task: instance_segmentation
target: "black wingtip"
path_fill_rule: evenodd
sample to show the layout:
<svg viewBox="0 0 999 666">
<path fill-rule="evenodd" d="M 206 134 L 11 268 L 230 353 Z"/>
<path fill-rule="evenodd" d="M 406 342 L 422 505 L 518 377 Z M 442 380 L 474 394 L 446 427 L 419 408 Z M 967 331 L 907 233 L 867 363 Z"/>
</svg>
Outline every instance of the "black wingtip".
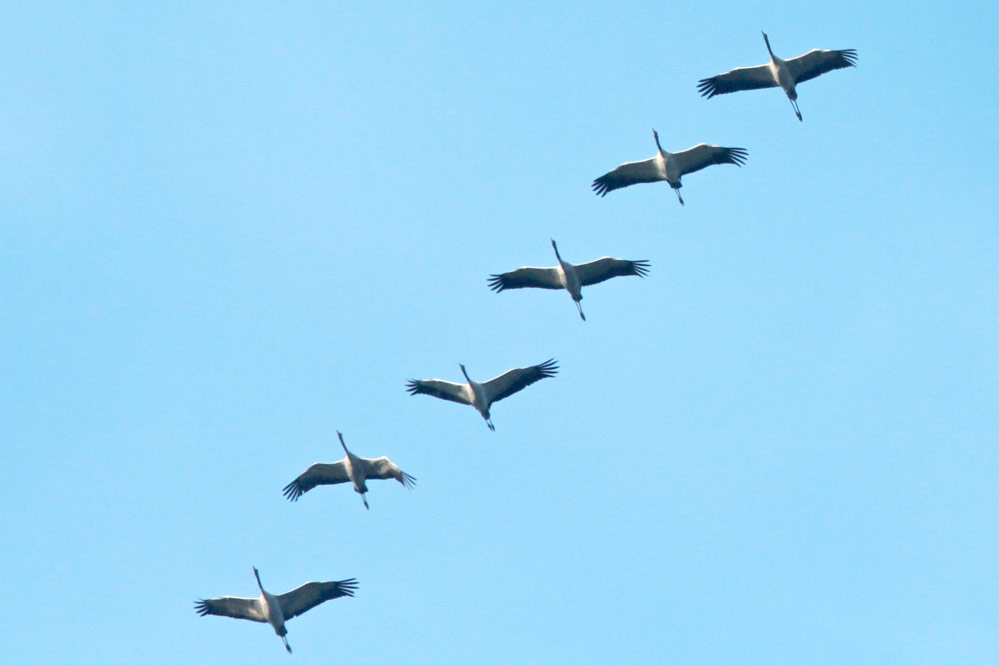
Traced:
<svg viewBox="0 0 999 666">
<path fill-rule="evenodd" d="M 410 395 L 417 395 L 420 391 L 419 380 L 409 380 L 406 386 L 407 390 Z"/>
<path fill-rule="evenodd" d="M 538 365 L 538 367 L 543 377 L 551 377 L 558 373 L 559 368 L 556 359 L 552 358 Z"/>
<path fill-rule="evenodd" d="M 304 493 L 304 492 L 297 483 L 297 481 L 294 481 L 283 488 L 283 494 L 289 501 L 296 502 Z"/>
<path fill-rule="evenodd" d="M 748 151 L 743 148 L 728 148 L 726 156 L 727 156 L 730 163 L 740 167 L 744 165 L 748 157 Z"/>
<path fill-rule="evenodd" d="M 348 596 L 353 597 L 358 585 L 356 578 L 352 578 L 341 581 L 337 581 L 340 589 L 343 592 L 344 596 Z"/>
<path fill-rule="evenodd" d="M 197 613 L 201 616 L 205 616 L 210 613 L 208 606 L 207 601 L 200 599 L 195 602 L 194 606 Z"/>
<path fill-rule="evenodd" d="M 605 177 L 601 177 L 594 180 L 591 186 L 593 190 L 598 196 L 603 197 L 609 192 L 611 188 L 609 186 L 603 179 Z"/>
<path fill-rule="evenodd" d="M 504 290 L 505 286 L 504 279 L 502 275 L 491 275 L 488 279 L 488 285 L 490 289 L 498 293 Z"/>
<path fill-rule="evenodd" d="M 699 80 L 697 88 L 699 93 L 704 97 L 708 99 L 716 95 L 716 87 L 713 78 Z"/>
<path fill-rule="evenodd" d="M 647 260 L 637 260 L 632 262 L 634 274 L 642 278 L 646 277 L 649 271 L 650 266 L 650 262 Z"/>
</svg>

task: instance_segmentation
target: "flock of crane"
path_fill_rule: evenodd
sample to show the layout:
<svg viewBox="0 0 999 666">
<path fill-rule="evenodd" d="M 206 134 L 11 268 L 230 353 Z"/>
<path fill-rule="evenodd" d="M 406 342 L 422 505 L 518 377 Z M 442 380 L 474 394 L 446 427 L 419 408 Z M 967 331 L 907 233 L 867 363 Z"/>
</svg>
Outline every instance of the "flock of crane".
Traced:
<svg viewBox="0 0 999 666">
<path fill-rule="evenodd" d="M 771 59 L 769 63 L 754 67 L 739 68 L 699 81 L 698 90 L 704 97 L 760 88 L 781 87 L 786 94 L 799 121 L 803 118 L 798 107 L 796 85 L 830 71 L 856 65 L 856 50 L 814 50 L 786 61 L 773 54 L 767 34 L 762 33 Z M 285 594 L 274 595 L 263 589 L 258 570 L 253 567 L 260 594 L 257 598 L 223 597 L 196 601 L 195 608 L 200 615 L 218 615 L 270 624 L 291 654 L 285 622 L 328 600 L 353 595 L 357 587 L 356 579 L 327 582 L 309 582 Z M 681 177 L 715 164 L 744 164 L 747 154 L 745 149 L 700 144 L 684 151 L 672 153 L 662 150 L 657 131 L 653 131 L 659 154 L 644 161 L 625 163 L 593 181 L 593 190 L 601 197 L 614 190 L 638 183 L 665 181 L 673 188 L 682 206 Z M 561 259 L 556 242 L 551 240 L 559 266 L 542 268 L 526 267 L 489 277 L 488 285 L 495 292 L 523 288 L 564 289 L 569 292 L 583 321 L 581 288 L 621 276 L 646 276 L 650 262 L 643 260 L 632 261 L 605 257 L 583 264 L 572 264 Z M 411 395 L 424 394 L 474 407 L 482 416 L 490 430 L 495 430 L 490 413 L 491 405 L 542 379 L 554 376 L 558 371 L 557 361 L 550 359 L 538 365 L 512 369 L 483 383 L 472 381 L 462 363 L 460 368 L 466 382 L 458 383 L 438 379 L 410 380 L 406 386 Z M 368 459 L 357 456 L 348 449 L 342 434 L 337 431 L 345 457 L 336 463 L 315 463 L 283 489 L 284 496 L 293 502 L 318 485 L 330 485 L 350 482 L 367 508 L 367 479 L 393 479 L 411 489 L 417 480 L 402 470 L 387 457 Z"/>
</svg>

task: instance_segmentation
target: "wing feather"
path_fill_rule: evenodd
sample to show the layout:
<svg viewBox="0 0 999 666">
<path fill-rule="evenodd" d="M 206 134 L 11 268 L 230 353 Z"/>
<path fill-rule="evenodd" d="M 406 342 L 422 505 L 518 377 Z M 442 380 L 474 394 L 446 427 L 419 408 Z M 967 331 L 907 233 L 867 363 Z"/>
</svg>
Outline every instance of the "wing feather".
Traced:
<svg viewBox="0 0 999 666">
<path fill-rule="evenodd" d="M 213 615 L 224 616 L 266 623 L 267 619 L 263 612 L 258 599 L 254 598 L 227 597 L 198 600 L 195 604 L 195 610 L 200 616 Z"/>
<path fill-rule="evenodd" d="M 731 93 L 738 91 L 774 87 L 778 85 L 770 69 L 768 64 L 762 66 L 738 68 L 716 76 L 700 80 L 698 84 L 698 91 L 705 97 L 709 99 L 715 95 Z"/>
<path fill-rule="evenodd" d="M 613 170 L 594 180 L 592 186 L 595 193 L 602 197 L 611 191 L 639 183 L 648 183 L 666 180 L 661 157 L 657 155 L 652 158 L 642 161 L 631 162 L 622 164 Z"/>
<path fill-rule="evenodd" d="M 748 152 L 742 148 L 732 148 L 715 146 L 702 143 L 689 149 L 673 154 L 682 174 L 692 173 L 711 165 L 722 164 L 733 164 L 741 167 L 745 162 Z"/>
<path fill-rule="evenodd" d="M 644 278 L 648 271 L 649 264 L 647 260 L 630 261 L 608 257 L 604 257 L 593 261 L 575 266 L 580 279 L 581 285 L 586 286 L 596 284 L 614 277 L 636 275 Z"/>
<path fill-rule="evenodd" d="M 541 364 L 524 368 L 512 369 L 482 384 L 490 405 L 546 377 L 552 377 L 557 373 L 558 367 L 557 363 L 553 358 Z"/>
<path fill-rule="evenodd" d="M 286 621 L 297 616 L 326 601 L 345 596 L 353 596 L 357 586 L 356 578 L 341 581 L 325 582 L 309 582 L 289 592 L 277 596 Z"/>
<path fill-rule="evenodd" d="M 545 268 L 523 267 L 516 270 L 501 274 L 493 275 L 489 278 L 489 287 L 498 293 L 506 289 L 532 288 L 555 289 L 563 289 L 557 268 Z"/>
<path fill-rule="evenodd" d="M 318 485 L 331 485 L 350 481 L 346 468 L 345 459 L 335 463 L 315 463 L 283 489 L 284 496 L 291 501 L 296 501 L 304 494 Z"/>
<path fill-rule="evenodd" d="M 382 457 L 374 459 L 360 459 L 365 467 L 365 476 L 369 479 L 395 479 L 408 488 L 412 488 L 415 484 L 416 478 L 406 473 L 387 457 Z"/>
<path fill-rule="evenodd" d="M 797 84 L 814 78 L 822 74 L 836 69 L 856 66 L 857 55 L 855 49 L 835 50 L 826 50 L 814 49 L 807 53 L 795 58 L 786 61 L 788 67 Z"/>
<path fill-rule="evenodd" d="M 407 385 L 407 390 L 411 395 L 424 394 L 430 395 L 438 398 L 468 405 L 473 404 L 469 394 L 468 387 L 464 384 L 459 384 L 438 379 L 430 379 L 428 380 L 410 380 Z"/>
</svg>

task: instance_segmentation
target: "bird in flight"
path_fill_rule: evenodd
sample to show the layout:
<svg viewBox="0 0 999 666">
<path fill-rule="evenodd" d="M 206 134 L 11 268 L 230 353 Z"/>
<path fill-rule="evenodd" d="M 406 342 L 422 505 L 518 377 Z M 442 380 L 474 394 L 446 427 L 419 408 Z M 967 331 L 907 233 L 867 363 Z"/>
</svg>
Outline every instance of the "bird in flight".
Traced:
<svg viewBox="0 0 999 666">
<path fill-rule="evenodd" d="M 797 117 L 801 122 L 802 116 L 797 101 L 796 85 L 836 69 L 856 66 L 857 54 L 855 49 L 833 50 L 825 50 L 815 49 L 795 58 L 784 60 L 774 55 L 767 35 L 764 31 L 763 35 L 771 60 L 768 64 L 752 67 L 738 68 L 716 76 L 700 80 L 698 86 L 699 92 L 706 98 L 738 91 L 774 87 L 781 87 L 789 99 Z"/>
<path fill-rule="evenodd" d="M 257 567 L 252 567 L 261 593 L 258 598 L 225 597 L 196 601 L 195 608 L 200 616 L 217 615 L 271 624 L 276 634 L 281 637 L 288 652 L 293 652 L 286 637 L 287 632 L 285 622 L 328 600 L 346 596 L 353 596 L 357 586 L 356 579 L 328 582 L 309 582 L 289 592 L 279 595 L 273 595 L 263 589 Z"/>
<path fill-rule="evenodd" d="M 594 180 L 592 186 L 595 193 L 602 197 L 611 191 L 638 183 L 648 183 L 662 181 L 668 182 L 675 192 L 681 205 L 685 204 L 679 191 L 682 186 L 681 176 L 698 171 L 708 166 L 719 164 L 734 164 L 741 167 L 745 162 L 748 152 L 742 148 L 721 147 L 702 143 L 681 152 L 670 153 L 662 149 L 657 132 L 652 129 L 659 153 L 650 159 L 622 164 L 613 170 Z"/>
<path fill-rule="evenodd" d="M 566 289 L 575 303 L 581 319 L 586 321 L 580 303 L 582 298 L 581 287 L 599 283 L 614 277 L 636 275 L 640 277 L 647 275 L 649 262 L 645 260 L 632 261 L 606 257 L 578 265 L 567 262 L 561 258 L 555 241 L 551 240 L 559 265 L 551 268 L 524 267 L 505 273 L 493 275 L 489 278 L 489 287 L 498 293 L 507 289 L 532 288 L 555 289 Z"/>
<path fill-rule="evenodd" d="M 414 486 L 416 479 L 403 471 L 387 457 L 368 459 L 357 456 L 347 449 L 342 434 L 338 431 L 339 440 L 346 454 L 344 459 L 334 463 L 315 463 L 283 489 L 283 494 L 291 501 L 297 501 L 302 495 L 318 485 L 328 485 L 349 482 L 353 484 L 355 492 L 361 495 L 365 508 L 369 508 L 366 498 L 367 489 L 366 480 L 373 479 L 395 479 L 409 489 Z"/>
<path fill-rule="evenodd" d="M 507 397 L 544 378 L 552 377 L 557 373 L 558 367 L 554 358 L 543 363 L 529 367 L 512 369 L 483 383 L 476 382 L 470 379 L 463 364 L 459 365 L 467 383 L 455 383 L 439 379 L 417 380 L 410 380 L 406 386 L 411 395 L 424 394 L 475 407 L 486 421 L 489 429 L 495 431 L 490 414 L 490 405 Z"/>
</svg>

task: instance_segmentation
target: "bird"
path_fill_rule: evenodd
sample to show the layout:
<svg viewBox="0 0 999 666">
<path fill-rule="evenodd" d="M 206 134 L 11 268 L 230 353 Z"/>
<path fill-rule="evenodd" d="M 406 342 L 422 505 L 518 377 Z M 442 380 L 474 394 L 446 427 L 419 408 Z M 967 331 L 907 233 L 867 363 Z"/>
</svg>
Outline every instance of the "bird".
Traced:
<svg viewBox="0 0 999 666">
<path fill-rule="evenodd" d="M 351 482 L 354 486 L 355 491 L 361 495 L 365 508 L 369 508 L 366 496 L 367 489 L 366 479 L 395 479 L 408 488 L 413 488 L 416 478 L 403 471 L 387 457 L 368 459 L 356 456 L 347 449 L 341 431 L 336 431 L 346 455 L 344 459 L 334 463 L 315 463 L 283 489 L 284 496 L 291 501 L 297 501 L 302 495 L 318 485 L 325 485 Z"/>
<path fill-rule="evenodd" d="M 491 275 L 488 281 L 490 288 L 498 293 L 504 290 L 530 287 L 548 289 L 566 289 L 571 296 L 583 321 L 586 319 L 580 304 L 582 298 L 581 287 L 596 284 L 614 277 L 636 275 L 644 278 L 648 271 L 649 264 L 647 260 L 630 261 L 608 257 L 604 257 L 587 263 L 575 265 L 561 259 L 555 240 L 551 238 L 551 243 L 560 265 L 549 268 L 524 267 L 506 273 Z"/>
<path fill-rule="evenodd" d="M 815 49 L 795 58 L 784 60 L 774 55 L 767 34 L 762 32 L 771 60 L 768 64 L 752 67 L 738 68 L 716 76 L 700 80 L 698 84 L 698 91 L 706 98 L 738 91 L 781 86 L 789 99 L 797 118 L 802 122 L 802 116 L 797 103 L 796 85 L 825 73 L 836 69 L 856 66 L 857 54 L 855 49 L 833 50 L 825 50 Z"/>
<path fill-rule="evenodd" d="M 258 570 L 254 565 L 253 570 L 261 595 L 257 598 L 225 597 L 198 600 L 195 604 L 195 610 L 200 616 L 213 615 L 224 616 L 264 623 L 270 623 L 277 635 L 281 637 L 288 652 L 292 653 L 292 649 L 286 637 L 287 632 L 285 622 L 328 600 L 346 596 L 352 597 L 357 587 L 357 581 L 353 578 L 345 580 L 329 582 L 309 582 L 285 594 L 273 595 L 263 589 Z"/>
<path fill-rule="evenodd" d="M 682 186 L 681 176 L 694 172 L 714 164 L 734 164 L 741 167 L 745 162 L 748 153 L 745 149 L 721 147 L 702 143 L 684 151 L 672 153 L 663 150 L 659 141 L 658 133 L 653 128 L 653 133 L 658 149 L 658 155 L 643 161 L 625 163 L 593 181 L 592 187 L 596 194 L 602 197 L 611 191 L 638 183 L 645 183 L 667 181 L 676 193 L 681 205 L 685 204 L 679 191 Z"/>
<path fill-rule="evenodd" d="M 460 363 L 460 368 L 467 381 L 464 385 L 439 379 L 419 380 L 410 380 L 406 386 L 411 395 L 425 394 L 463 404 L 471 405 L 477 409 L 485 420 L 490 430 L 496 431 L 490 415 L 490 405 L 507 397 L 544 378 L 552 377 L 557 373 L 558 365 L 553 358 L 531 367 L 512 369 L 483 383 L 479 383 L 470 379 L 464 365 Z"/>
</svg>

